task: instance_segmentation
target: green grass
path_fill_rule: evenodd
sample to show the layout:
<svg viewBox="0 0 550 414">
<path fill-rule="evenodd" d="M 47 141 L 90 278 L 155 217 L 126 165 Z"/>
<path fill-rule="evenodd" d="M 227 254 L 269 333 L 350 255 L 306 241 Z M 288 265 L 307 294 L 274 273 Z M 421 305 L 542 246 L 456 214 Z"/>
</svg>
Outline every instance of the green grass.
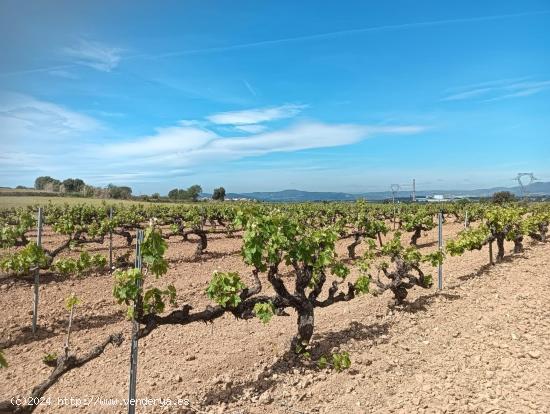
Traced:
<svg viewBox="0 0 550 414">
<path fill-rule="evenodd" d="M 0 209 L 5 209 L 23 207 L 36 205 L 43 206 L 47 206 L 50 202 L 55 205 L 62 205 L 66 203 L 70 205 L 81 204 L 85 204 L 100 205 L 105 202 L 108 204 L 112 204 L 116 205 L 121 203 L 126 205 L 133 204 L 150 204 L 149 202 L 125 200 L 112 200 L 72 197 L 58 197 L 36 196 L 0 196 Z"/>
</svg>

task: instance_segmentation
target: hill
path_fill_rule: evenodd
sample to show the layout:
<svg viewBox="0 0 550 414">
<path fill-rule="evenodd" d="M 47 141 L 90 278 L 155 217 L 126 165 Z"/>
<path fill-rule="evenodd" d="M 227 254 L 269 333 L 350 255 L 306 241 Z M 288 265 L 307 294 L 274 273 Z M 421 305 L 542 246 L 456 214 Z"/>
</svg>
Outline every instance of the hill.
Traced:
<svg viewBox="0 0 550 414">
<path fill-rule="evenodd" d="M 239 198 L 252 199 L 270 202 L 296 202 L 319 201 L 351 201 L 363 198 L 374 201 L 386 200 L 392 198 L 392 191 L 371 192 L 357 193 L 333 192 L 313 192 L 294 189 L 281 190 L 283 191 L 267 192 L 233 193 L 227 193 L 227 198 L 237 199 Z M 516 195 L 520 196 L 522 192 L 519 186 L 513 187 L 496 187 L 481 189 L 466 190 L 456 189 L 452 190 L 444 189 L 424 191 L 420 190 L 416 192 L 416 197 L 423 197 L 432 196 L 435 194 L 442 194 L 449 197 L 456 196 L 461 196 L 478 198 L 479 197 L 487 197 L 498 191 L 509 191 Z M 550 182 L 536 182 L 526 187 L 529 195 L 536 196 L 550 195 Z M 400 191 L 395 195 L 400 198 L 406 198 L 410 197 L 410 191 Z M 209 196 L 207 193 L 203 196 Z"/>
</svg>

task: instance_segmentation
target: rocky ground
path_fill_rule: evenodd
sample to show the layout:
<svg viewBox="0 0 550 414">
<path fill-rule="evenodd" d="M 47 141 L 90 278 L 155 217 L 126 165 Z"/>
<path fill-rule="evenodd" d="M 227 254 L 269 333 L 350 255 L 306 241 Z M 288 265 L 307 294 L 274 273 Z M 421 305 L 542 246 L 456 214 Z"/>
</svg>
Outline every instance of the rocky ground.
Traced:
<svg viewBox="0 0 550 414">
<path fill-rule="evenodd" d="M 348 351 L 352 361 L 351 368 L 339 373 L 329 369 L 319 370 L 313 362 L 295 360 L 287 352 L 290 340 L 295 331 L 295 315 L 274 318 L 267 326 L 257 320 L 241 321 L 225 316 L 211 324 L 161 327 L 140 342 L 138 382 L 138 398 L 158 399 L 147 406 L 139 406 L 136 412 L 287 413 L 550 413 L 550 310 L 546 293 L 550 286 L 550 244 L 527 244 L 525 253 L 508 256 L 504 262 L 494 266 L 487 266 L 488 256 L 486 249 L 447 259 L 444 268 L 445 285 L 443 291 L 414 289 L 406 306 L 394 308 L 389 291 L 379 297 L 370 295 L 316 311 L 316 332 L 313 339 L 313 359 L 333 351 Z M 61 280 L 45 275 L 41 289 L 40 330 L 37 336 L 30 335 L 31 284 L 11 279 L 0 280 L 0 305 L 4 312 L 0 325 L 0 345 L 11 365 L 0 374 L 0 398 L 29 395 L 31 388 L 49 375 L 50 369 L 41 362 L 44 353 L 62 351 L 67 313 L 63 306 L 64 298 L 74 291 L 84 302 L 78 307 L 72 339 L 76 353 L 86 352 L 110 333 L 122 331 L 128 339 L 130 328 L 123 311 L 111 298 L 112 276 L 93 275 L 86 278 Z M 109 347 L 103 356 L 67 374 L 46 393 L 51 405 L 43 404 L 35 412 L 125 413 L 127 407 L 107 405 L 107 399 L 122 401 L 127 396 L 129 345 L 127 338 L 119 348 Z M 240 271 L 243 276 L 250 273 L 238 255 L 241 240 L 218 236 L 210 243 L 208 260 L 197 263 L 188 262 L 195 246 L 172 240 L 169 248 L 170 272 L 158 284 L 174 284 L 178 290 L 178 302 L 191 302 L 197 310 L 209 303 L 203 292 L 214 269 Z M 420 240 L 424 250 L 434 249 L 435 234 L 434 230 Z M 444 229 L 446 238 L 456 234 L 461 225 L 448 223 Z M 188 405 L 169 406 L 167 398 L 174 402 L 179 398 Z M 70 406 L 70 397 L 80 399 L 81 407 Z M 45 241 L 56 244 L 55 236 L 47 233 Z M 115 240 L 119 252 L 124 250 L 123 240 Z M 95 246 L 96 251 L 104 251 L 104 246 Z M 91 405 L 83 406 L 88 398 Z"/>
</svg>

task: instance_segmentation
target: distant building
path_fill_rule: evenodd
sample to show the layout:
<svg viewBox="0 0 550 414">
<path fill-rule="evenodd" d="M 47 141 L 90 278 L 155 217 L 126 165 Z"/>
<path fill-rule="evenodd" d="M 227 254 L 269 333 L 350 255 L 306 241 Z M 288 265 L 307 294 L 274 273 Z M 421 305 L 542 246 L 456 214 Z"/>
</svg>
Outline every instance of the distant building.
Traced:
<svg viewBox="0 0 550 414">
<path fill-rule="evenodd" d="M 417 197 L 417 201 L 424 202 L 432 202 L 430 203 L 437 202 L 445 202 L 452 201 L 453 197 L 452 196 L 448 198 L 441 194 L 433 194 L 435 195 L 425 197 L 424 199 L 418 199 Z"/>
</svg>

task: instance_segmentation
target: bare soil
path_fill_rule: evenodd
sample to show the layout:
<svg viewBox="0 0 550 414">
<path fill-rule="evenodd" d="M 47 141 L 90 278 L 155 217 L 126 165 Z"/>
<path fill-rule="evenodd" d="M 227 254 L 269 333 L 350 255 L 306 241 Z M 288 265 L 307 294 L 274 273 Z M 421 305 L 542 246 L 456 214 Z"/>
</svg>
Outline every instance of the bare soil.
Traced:
<svg viewBox="0 0 550 414">
<path fill-rule="evenodd" d="M 488 267 L 488 248 L 458 257 L 448 257 L 444 265 L 444 290 L 414 288 L 405 306 L 394 307 L 390 291 L 378 296 L 369 295 L 316 311 L 316 329 L 313 339 L 313 359 L 333 351 L 349 351 L 352 361 L 351 368 L 342 372 L 318 369 L 313 362 L 295 360 L 288 352 L 290 340 L 296 329 L 295 315 L 276 317 L 266 326 L 258 320 L 241 321 L 227 315 L 209 325 L 163 326 L 139 342 L 138 398 L 165 399 L 148 406 L 138 406 L 137 413 L 211 413 L 550 413 L 550 311 L 547 294 L 550 288 L 550 244 L 527 244 L 523 254 L 511 255 L 512 246 L 507 244 L 507 257 L 503 263 Z M 0 278 L 0 304 L 3 314 L 0 323 L 0 344 L 10 365 L 0 374 L 0 400 L 29 395 L 32 388 L 47 377 L 51 369 L 40 361 L 47 352 L 62 352 L 68 314 L 63 301 L 73 291 L 83 302 L 77 309 L 71 339 L 75 353 L 86 352 L 111 333 L 123 331 L 126 339 L 120 347 L 108 347 L 103 355 L 84 366 L 68 373 L 46 393 L 52 405 L 41 405 L 35 412 L 125 413 L 125 406 L 102 405 L 97 400 L 88 406 L 62 405 L 58 398 L 127 399 L 130 338 L 130 324 L 112 296 L 112 275 L 95 274 L 79 279 L 45 274 L 42 278 L 38 335 L 31 335 L 32 284 L 27 280 Z M 171 238 L 167 257 L 170 263 L 169 274 L 153 283 L 160 287 L 173 283 L 178 290 L 178 303 L 189 303 L 198 310 L 210 303 L 204 292 L 214 270 L 238 271 L 246 281 L 252 269 L 244 265 L 239 253 L 241 239 L 216 235 L 209 238 L 208 253 L 203 261 L 190 261 L 196 245 Z M 423 252 L 437 248 L 435 228 L 418 240 Z M 47 230 L 44 238 L 47 248 L 62 242 L 62 238 Z M 444 237 L 449 238 L 462 229 L 460 224 L 449 223 L 444 226 Z M 115 255 L 126 252 L 125 239 L 115 237 Z M 189 405 L 177 407 L 165 404 L 178 398 L 189 400 Z M 88 245 L 88 251 L 106 253 L 106 241 L 102 246 Z M 348 240 L 339 243 L 339 254 L 345 254 Z M 364 248 L 363 243 L 357 250 L 359 256 Z M 358 275 L 354 269 L 351 279 Z"/>
</svg>

